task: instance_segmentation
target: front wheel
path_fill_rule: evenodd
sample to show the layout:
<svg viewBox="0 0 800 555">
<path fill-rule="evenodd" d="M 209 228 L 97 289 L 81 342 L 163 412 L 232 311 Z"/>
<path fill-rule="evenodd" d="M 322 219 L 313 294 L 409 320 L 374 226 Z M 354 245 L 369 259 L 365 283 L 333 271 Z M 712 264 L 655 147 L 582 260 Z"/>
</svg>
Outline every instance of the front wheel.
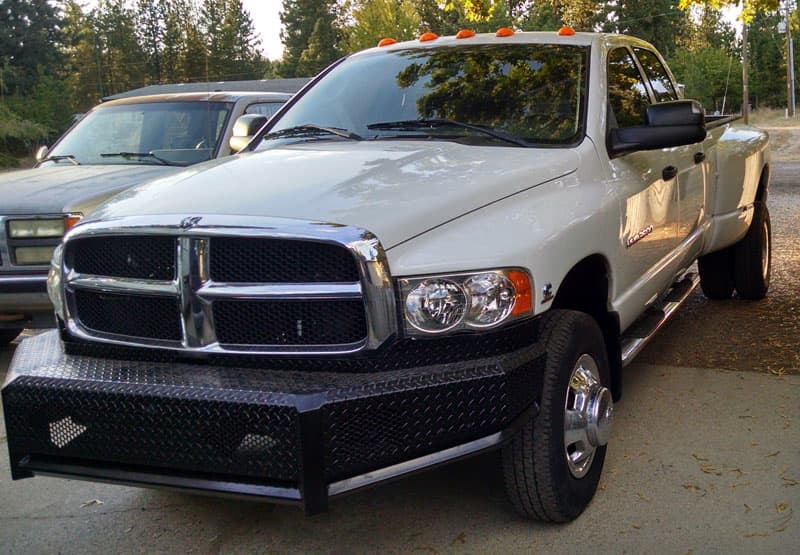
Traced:
<svg viewBox="0 0 800 555">
<path fill-rule="evenodd" d="M 610 373 L 602 332 L 593 318 L 583 313 L 564 310 L 551 310 L 542 316 L 540 340 L 547 352 L 539 413 L 527 422 L 512 441 L 503 450 L 503 464 L 507 492 L 517 511 L 526 517 L 549 522 L 568 522 L 580 515 L 594 496 L 599 482 L 613 421 L 613 400 L 609 389 Z"/>
</svg>

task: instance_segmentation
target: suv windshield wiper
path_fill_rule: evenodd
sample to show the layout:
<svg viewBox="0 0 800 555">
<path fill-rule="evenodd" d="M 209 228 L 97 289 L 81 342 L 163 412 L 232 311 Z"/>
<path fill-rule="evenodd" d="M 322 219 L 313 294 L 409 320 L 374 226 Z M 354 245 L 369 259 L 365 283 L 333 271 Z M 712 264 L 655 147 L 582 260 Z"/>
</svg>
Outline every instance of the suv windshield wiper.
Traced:
<svg viewBox="0 0 800 555">
<path fill-rule="evenodd" d="M 120 157 L 128 159 L 131 158 L 150 158 L 156 160 L 164 165 L 175 166 L 184 166 L 188 165 L 177 162 L 168 160 L 158 156 L 151 152 L 117 152 L 115 153 L 101 153 L 100 157 Z"/>
<path fill-rule="evenodd" d="M 48 161 L 58 162 L 62 160 L 66 160 L 70 161 L 74 165 L 81 165 L 77 160 L 74 155 L 68 154 L 66 155 L 58 155 L 48 156 L 41 160 L 40 164 L 41 163 Z"/>
<path fill-rule="evenodd" d="M 295 136 L 302 136 L 306 135 L 311 136 L 317 135 L 321 133 L 325 133 L 352 140 L 360 141 L 365 140 L 361 136 L 344 128 L 328 127 L 312 124 L 304 124 L 268 133 L 262 136 L 262 139 L 285 138 Z"/>
<path fill-rule="evenodd" d="M 500 140 L 520 146 L 525 147 L 531 146 L 525 140 L 503 132 L 481 126 L 460 122 L 453 120 L 438 118 L 440 119 L 422 119 L 374 123 L 367 126 L 368 129 L 383 130 L 410 130 L 450 126 L 467 129 L 491 136 Z"/>
</svg>

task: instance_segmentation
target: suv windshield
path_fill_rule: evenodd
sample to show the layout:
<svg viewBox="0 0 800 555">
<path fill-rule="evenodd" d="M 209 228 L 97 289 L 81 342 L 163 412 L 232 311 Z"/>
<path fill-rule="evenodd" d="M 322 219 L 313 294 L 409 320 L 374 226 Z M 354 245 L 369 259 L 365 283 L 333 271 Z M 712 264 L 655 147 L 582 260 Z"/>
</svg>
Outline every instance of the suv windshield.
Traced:
<svg viewBox="0 0 800 555">
<path fill-rule="evenodd" d="M 194 102 L 148 102 L 98 107 L 85 116 L 74 128 L 70 130 L 48 154 L 48 159 L 54 163 L 105 164 L 143 164 L 186 165 L 208 160 L 215 156 L 225 124 L 232 107 L 232 103 L 198 101 Z"/>
<path fill-rule="evenodd" d="M 484 144 L 536 146 L 573 144 L 582 137 L 589 48 L 583 46 L 516 43 L 378 51 L 351 57 L 336 67 L 297 101 L 269 131 L 260 146 L 265 148 L 276 139 L 301 140 L 335 139 L 331 133 L 291 133 L 291 129 L 309 125 L 344 130 L 362 139 L 409 138 L 437 138 Z"/>
</svg>

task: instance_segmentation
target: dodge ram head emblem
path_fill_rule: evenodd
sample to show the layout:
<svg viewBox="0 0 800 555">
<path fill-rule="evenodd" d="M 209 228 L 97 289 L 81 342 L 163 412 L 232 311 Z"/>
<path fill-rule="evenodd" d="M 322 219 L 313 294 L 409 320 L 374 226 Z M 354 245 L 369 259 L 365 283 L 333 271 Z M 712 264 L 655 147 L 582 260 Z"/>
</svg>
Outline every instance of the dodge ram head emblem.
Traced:
<svg viewBox="0 0 800 555">
<path fill-rule="evenodd" d="M 182 220 L 179 225 L 181 229 L 186 230 L 190 229 L 197 225 L 203 217 L 196 216 L 194 217 L 187 217 Z"/>
</svg>

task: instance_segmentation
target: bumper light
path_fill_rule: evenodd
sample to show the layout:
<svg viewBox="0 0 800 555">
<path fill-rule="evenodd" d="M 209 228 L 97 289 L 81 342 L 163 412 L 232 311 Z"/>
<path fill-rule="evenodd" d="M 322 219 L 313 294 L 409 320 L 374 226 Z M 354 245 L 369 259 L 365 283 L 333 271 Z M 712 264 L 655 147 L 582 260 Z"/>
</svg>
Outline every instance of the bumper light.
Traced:
<svg viewBox="0 0 800 555">
<path fill-rule="evenodd" d="M 53 251 L 53 246 L 44 246 L 42 247 L 19 247 L 14 249 L 15 259 L 16 265 L 22 266 L 27 265 L 46 265 L 51 259 Z"/>
<path fill-rule="evenodd" d="M 410 335 L 427 335 L 462 329 L 486 329 L 532 314 L 532 289 L 531 280 L 527 272 L 517 269 L 501 269 L 472 273 L 404 279 L 399 280 L 402 293 L 406 331 Z"/>
</svg>

